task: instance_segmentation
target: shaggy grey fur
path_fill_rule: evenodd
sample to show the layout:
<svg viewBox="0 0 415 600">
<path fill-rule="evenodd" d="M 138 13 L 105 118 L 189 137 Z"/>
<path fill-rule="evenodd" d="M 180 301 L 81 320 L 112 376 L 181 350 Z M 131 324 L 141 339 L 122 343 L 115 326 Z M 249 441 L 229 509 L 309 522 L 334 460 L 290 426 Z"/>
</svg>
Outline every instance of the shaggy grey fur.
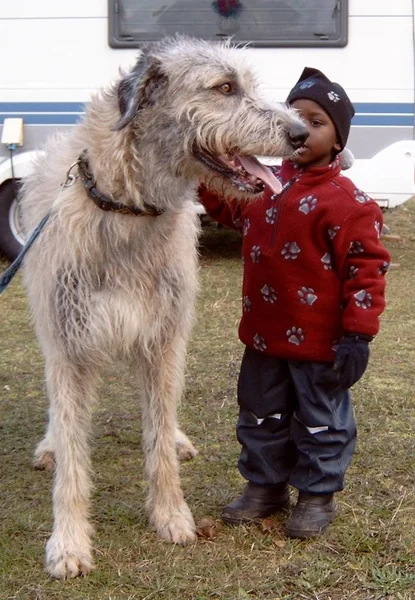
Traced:
<svg viewBox="0 0 415 600">
<path fill-rule="evenodd" d="M 162 538 L 182 545 L 195 541 L 195 524 L 180 487 L 178 458 L 190 458 L 197 452 L 176 424 L 176 408 L 183 390 L 186 344 L 191 326 L 196 288 L 198 218 L 193 208 L 199 181 L 228 195 L 250 198 L 259 192 L 255 177 L 238 184 L 238 175 L 217 158 L 222 155 L 290 155 L 305 137 L 305 129 L 295 112 L 284 107 L 266 105 L 257 95 L 255 79 L 242 50 L 185 38 L 174 38 L 146 47 L 133 70 L 93 99 L 84 118 L 68 135 L 51 140 L 24 186 L 21 206 L 28 232 L 50 211 L 50 220 L 24 261 L 24 276 L 38 337 L 45 357 L 47 390 L 50 402 L 49 425 L 45 436 L 35 451 L 36 467 L 55 469 L 53 496 L 54 527 L 46 549 L 46 568 L 51 577 L 64 578 L 87 573 L 93 566 L 90 540 L 92 531 L 88 518 L 91 487 L 91 470 L 89 441 L 93 411 L 102 368 L 116 369 L 116 361 L 128 364 L 136 373 L 142 410 L 143 445 L 149 488 L 147 504 L 150 522 Z M 142 208 L 149 204 L 165 211 L 159 216 L 131 216 L 102 211 L 87 195 L 79 177 L 71 187 L 62 187 L 68 169 L 86 148 L 91 169 L 100 192 L 123 204 Z"/>
</svg>

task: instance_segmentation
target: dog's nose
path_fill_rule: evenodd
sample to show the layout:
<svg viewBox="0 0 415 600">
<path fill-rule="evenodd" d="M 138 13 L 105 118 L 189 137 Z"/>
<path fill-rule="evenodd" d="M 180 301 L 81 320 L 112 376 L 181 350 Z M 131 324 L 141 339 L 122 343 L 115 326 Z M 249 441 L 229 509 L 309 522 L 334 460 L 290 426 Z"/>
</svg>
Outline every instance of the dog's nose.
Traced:
<svg viewBox="0 0 415 600">
<path fill-rule="evenodd" d="M 296 123 L 289 128 L 288 135 L 289 139 L 293 147 L 296 149 L 302 146 L 310 134 L 304 124 Z"/>
</svg>

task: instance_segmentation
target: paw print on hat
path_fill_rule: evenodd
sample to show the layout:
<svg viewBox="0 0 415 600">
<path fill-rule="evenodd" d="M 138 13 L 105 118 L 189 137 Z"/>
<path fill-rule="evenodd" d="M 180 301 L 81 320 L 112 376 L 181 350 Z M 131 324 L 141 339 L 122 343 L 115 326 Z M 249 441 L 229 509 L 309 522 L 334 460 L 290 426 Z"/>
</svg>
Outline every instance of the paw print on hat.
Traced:
<svg viewBox="0 0 415 600">
<path fill-rule="evenodd" d="M 356 305 L 361 308 L 366 310 L 367 309 L 371 307 L 372 303 L 372 295 L 368 292 L 365 290 L 360 290 L 360 291 L 354 294 L 355 302 Z"/>
<path fill-rule="evenodd" d="M 251 258 L 254 263 L 259 263 L 261 254 L 260 246 L 256 245 L 252 247 L 250 254 Z"/>
<path fill-rule="evenodd" d="M 294 326 L 293 327 L 288 330 L 287 330 L 286 334 L 289 342 L 295 345 L 299 345 L 305 340 L 305 336 L 302 328 L 298 328 Z"/>
<path fill-rule="evenodd" d="M 329 91 L 327 94 L 328 98 L 332 101 L 336 103 L 340 101 L 341 99 L 339 95 L 335 92 L 333 91 Z"/>
<path fill-rule="evenodd" d="M 310 195 L 303 198 L 299 201 L 299 211 L 306 215 L 308 214 L 316 208 L 317 200 L 316 196 Z"/>
<path fill-rule="evenodd" d="M 253 337 L 254 347 L 255 349 L 262 352 L 266 350 L 267 346 L 264 338 L 258 334 L 255 334 L 254 339 Z"/>
<path fill-rule="evenodd" d="M 313 305 L 314 303 L 317 299 L 318 298 L 313 288 L 302 286 L 298 291 L 298 295 L 302 304 Z"/>
<path fill-rule="evenodd" d="M 274 206 L 266 210 L 266 214 L 265 219 L 266 223 L 270 224 L 274 224 L 276 219 L 277 212 L 278 212 L 276 207 Z"/>
<path fill-rule="evenodd" d="M 315 80 L 310 80 L 302 82 L 298 87 L 300 89 L 308 89 L 314 86 L 316 82 Z"/>
<path fill-rule="evenodd" d="M 264 301 L 272 304 L 276 302 L 277 298 L 277 295 L 274 288 L 273 287 L 266 284 L 262 287 L 261 291 Z"/>
<path fill-rule="evenodd" d="M 281 252 L 281 253 L 284 257 L 284 259 L 291 260 L 295 260 L 300 252 L 301 252 L 301 250 L 295 241 L 291 242 L 286 242 Z"/>
</svg>

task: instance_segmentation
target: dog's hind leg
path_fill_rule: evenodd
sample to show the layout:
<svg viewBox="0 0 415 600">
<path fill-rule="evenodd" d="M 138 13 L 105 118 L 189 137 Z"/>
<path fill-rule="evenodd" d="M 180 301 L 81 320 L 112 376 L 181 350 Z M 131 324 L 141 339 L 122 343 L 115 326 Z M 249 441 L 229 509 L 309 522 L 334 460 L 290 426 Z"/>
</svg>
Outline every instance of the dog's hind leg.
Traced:
<svg viewBox="0 0 415 600">
<path fill-rule="evenodd" d="M 88 521 L 88 513 L 91 488 L 89 439 L 92 407 L 95 396 L 96 378 L 93 370 L 71 364 L 64 357 L 57 355 L 52 359 L 47 357 L 46 370 L 51 406 L 51 423 L 48 430 L 54 439 L 56 462 L 53 493 L 53 503 L 54 523 L 52 535 L 47 543 L 46 550 L 46 570 L 54 578 L 64 579 L 87 573 L 93 568 L 90 537 L 93 530 Z"/>
<path fill-rule="evenodd" d="M 176 339 L 175 344 L 171 343 L 161 351 L 155 352 L 151 360 L 142 358 L 140 372 L 142 381 L 143 397 L 142 419 L 143 425 L 143 442 L 146 470 L 149 482 L 149 489 L 147 504 L 151 523 L 162 538 L 172 542 L 185 545 L 196 540 L 194 519 L 184 499 L 179 477 L 179 465 L 176 449 L 176 409 L 183 387 L 184 360 L 185 344 L 183 339 Z"/>
<path fill-rule="evenodd" d="M 190 440 L 178 426 L 176 426 L 175 433 L 175 439 L 177 455 L 180 461 L 189 460 L 193 458 L 198 455 L 198 450 L 195 448 Z"/>
<path fill-rule="evenodd" d="M 35 469 L 50 471 L 54 471 L 56 466 L 54 423 L 52 412 L 52 406 L 49 407 L 49 418 L 47 430 L 45 436 L 35 449 L 33 465 Z M 50 393 L 48 391 L 48 397 L 50 397 Z"/>
</svg>

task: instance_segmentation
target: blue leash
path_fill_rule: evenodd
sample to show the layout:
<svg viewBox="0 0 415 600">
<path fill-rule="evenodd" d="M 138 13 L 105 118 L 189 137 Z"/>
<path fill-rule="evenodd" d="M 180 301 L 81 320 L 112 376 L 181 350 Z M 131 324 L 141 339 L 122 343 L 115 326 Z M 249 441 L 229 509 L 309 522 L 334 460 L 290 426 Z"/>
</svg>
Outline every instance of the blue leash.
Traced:
<svg viewBox="0 0 415 600">
<path fill-rule="evenodd" d="M 29 239 L 17 257 L 13 262 L 7 269 L 0 277 L 0 294 L 5 290 L 16 274 L 20 267 L 22 263 L 24 257 L 43 228 L 48 220 L 51 213 L 48 213 L 41 221 L 31 235 Z"/>
</svg>

